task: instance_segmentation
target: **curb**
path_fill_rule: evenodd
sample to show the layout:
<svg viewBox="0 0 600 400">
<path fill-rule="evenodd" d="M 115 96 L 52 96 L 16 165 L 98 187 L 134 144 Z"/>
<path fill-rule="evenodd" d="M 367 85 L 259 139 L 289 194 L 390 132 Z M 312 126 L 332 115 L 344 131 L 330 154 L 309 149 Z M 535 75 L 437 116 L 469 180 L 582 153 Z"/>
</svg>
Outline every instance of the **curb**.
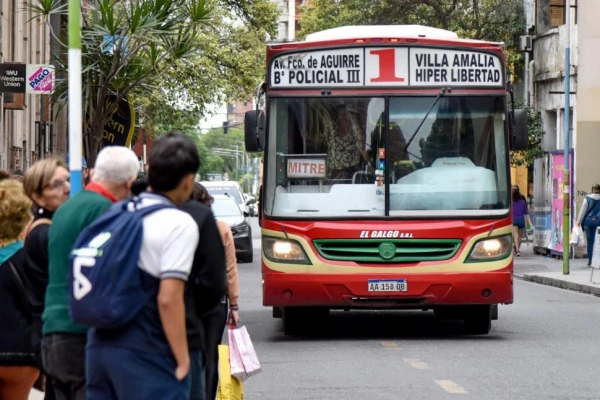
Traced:
<svg viewBox="0 0 600 400">
<path fill-rule="evenodd" d="M 572 282 L 562 280 L 546 276 L 534 275 L 528 274 L 524 274 L 521 279 L 527 281 L 541 284 L 574 291 L 589 294 L 600 297 L 600 287 Z"/>
</svg>

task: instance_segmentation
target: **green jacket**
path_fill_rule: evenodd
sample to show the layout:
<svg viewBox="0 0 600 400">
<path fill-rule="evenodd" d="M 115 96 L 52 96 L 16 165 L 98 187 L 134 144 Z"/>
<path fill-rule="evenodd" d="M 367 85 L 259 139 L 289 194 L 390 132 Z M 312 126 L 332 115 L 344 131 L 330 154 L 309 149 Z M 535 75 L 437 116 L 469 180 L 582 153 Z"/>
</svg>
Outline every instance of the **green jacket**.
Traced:
<svg viewBox="0 0 600 400">
<path fill-rule="evenodd" d="M 73 246 L 80 233 L 93 222 L 112 205 L 112 201 L 100 194 L 89 190 L 83 190 L 62 205 L 55 214 L 49 232 L 49 283 L 46 293 L 44 314 L 43 312 L 43 334 L 61 333 L 86 334 L 87 328 L 72 321 L 70 315 L 70 294 L 73 283 L 68 281 L 69 271 L 69 257 Z"/>
</svg>

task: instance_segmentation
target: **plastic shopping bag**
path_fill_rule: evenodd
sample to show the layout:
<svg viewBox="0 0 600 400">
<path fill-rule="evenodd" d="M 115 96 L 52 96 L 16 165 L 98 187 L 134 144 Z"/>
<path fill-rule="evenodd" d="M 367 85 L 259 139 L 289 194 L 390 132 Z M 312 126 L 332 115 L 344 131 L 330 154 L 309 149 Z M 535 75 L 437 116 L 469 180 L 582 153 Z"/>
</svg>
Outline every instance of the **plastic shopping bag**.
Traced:
<svg viewBox="0 0 600 400">
<path fill-rule="evenodd" d="M 528 216 L 530 215 L 526 215 L 525 218 L 526 225 L 526 229 L 527 233 L 532 233 L 534 228 L 530 217 Z"/>
<path fill-rule="evenodd" d="M 243 382 L 249 377 L 257 374 L 262 371 L 259 361 L 249 335 L 245 326 L 238 328 L 230 328 L 228 331 L 228 336 L 231 354 L 230 353 L 231 374 Z"/>
<path fill-rule="evenodd" d="M 243 384 L 233 376 L 231 376 L 230 361 L 230 348 L 226 345 L 218 345 L 219 365 L 219 383 L 217 391 L 217 400 L 244 400 L 243 389 Z"/>
<path fill-rule="evenodd" d="M 572 231 L 570 237 L 569 244 L 573 246 L 581 247 L 585 247 L 585 239 L 581 226 L 575 226 Z"/>
</svg>

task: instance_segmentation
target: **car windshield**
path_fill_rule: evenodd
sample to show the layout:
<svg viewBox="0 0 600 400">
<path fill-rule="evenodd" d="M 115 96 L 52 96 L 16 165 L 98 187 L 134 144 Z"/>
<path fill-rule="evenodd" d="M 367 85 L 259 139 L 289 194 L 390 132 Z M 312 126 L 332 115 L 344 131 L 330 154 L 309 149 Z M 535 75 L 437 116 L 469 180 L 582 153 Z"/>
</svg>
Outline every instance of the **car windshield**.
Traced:
<svg viewBox="0 0 600 400">
<path fill-rule="evenodd" d="M 242 215 L 242 213 L 238 205 L 234 200 L 230 199 L 215 199 L 212 208 L 213 213 L 217 218 L 222 217 L 238 217 Z"/>
<path fill-rule="evenodd" d="M 226 187 L 228 186 L 224 186 L 222 187 L 206 187 L 207 191 L 212 195 L 230 195 L 234 197 L 236 202 L 240 204 L 244 203 L 241 196 L 239 191 L 236 187 L 232 186 Z"/>
<path fill-rule="evenodd" d="M 265 211 L 268 215 L 289 217 L 402 216 L 433 216 L 500 215 L 506 213 L 509 207 L 508 174 L 505 123 L 505 98 L 501 96 L 461 96 L 448 95 L 438 98 L 430 96 L 352 98 L 271 98 L 270 107 Z M 385 190 L 385 177 L 389 177 L 389 194 Z M 386 195 L 390 203 L 386 210 Z"/>
</svg>

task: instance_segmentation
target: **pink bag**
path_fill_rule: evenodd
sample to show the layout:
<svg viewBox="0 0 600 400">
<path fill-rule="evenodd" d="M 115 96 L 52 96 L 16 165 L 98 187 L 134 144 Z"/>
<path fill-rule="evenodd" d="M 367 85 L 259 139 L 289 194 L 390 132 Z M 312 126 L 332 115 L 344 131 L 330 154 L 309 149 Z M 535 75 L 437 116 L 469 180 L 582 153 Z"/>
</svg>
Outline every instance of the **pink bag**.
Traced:
<svg viewBox="0 0 600 400">
<path fill-rule="evenodd" d="M 228 335 L 230 350 L 231 375 L 232 375 L 242 382 L 251 376 L 255 375 L 262 371 L 259 361 L 249 335 L 245 326 L 238 328 L 228 328 Z"/>
</svg>

